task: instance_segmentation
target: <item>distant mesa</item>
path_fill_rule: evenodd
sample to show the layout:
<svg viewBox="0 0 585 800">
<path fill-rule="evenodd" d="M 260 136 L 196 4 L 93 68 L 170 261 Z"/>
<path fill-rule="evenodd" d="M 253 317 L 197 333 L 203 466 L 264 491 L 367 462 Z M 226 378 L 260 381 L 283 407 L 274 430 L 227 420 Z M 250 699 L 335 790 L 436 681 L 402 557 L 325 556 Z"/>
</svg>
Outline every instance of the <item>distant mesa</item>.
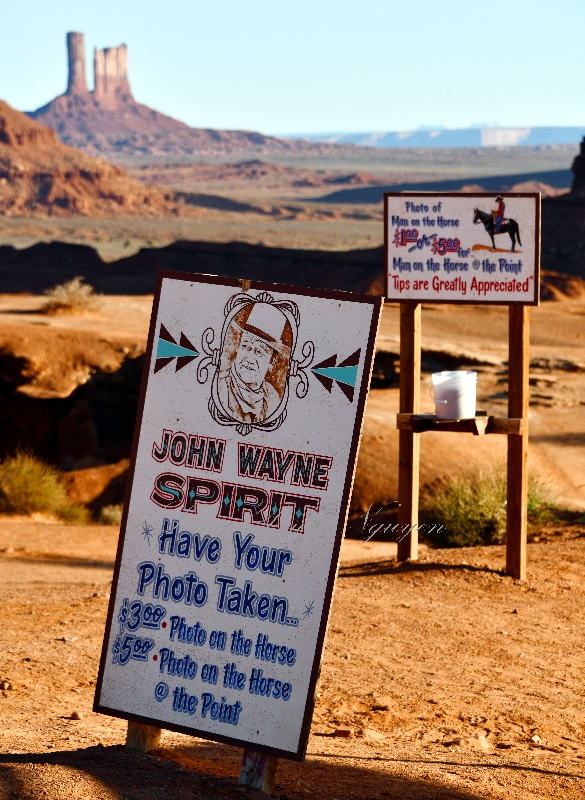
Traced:
<svg viewBox="0 0 585 800">
<path fill-rule="evenodd" d="M 54 130 L 63 143 L 96 155 L 109 155 L 116 154 L 120 157 L 140 155 L 214 155 L 241 152 L 252 152 L 260 154 L 275 152 L 309 152 L 317 154 L 353 147 L 282 140 L 255 132 L 215 130 L 194 128 L 137 102 L 133 97 L 128 76 L 128 53 L 126 44 L 94 51 L 94 89 L 89 91 L 86 80 L 84 34 L 70 31 L 67 35 L 68 65 L 69 72 L 66 92 L 35 111 L 29 112 L 29 116 Z"/>
<path fill-rule="evenodd" d="M 377 186 L 371 185 L 353 189 L 341 189 L 319 197 L 312 198 L 313 202 L 341 204 L 381 204 L 385 192 L 404 192 L 413 191 L 436 192 L 460 192 L 464 193 L 481 192 L 541 192 L 543 197 L 553 197 L 567 193 L 573 179 L 570 169 L 537 172 L 473 177 L 434 181 L 385 184 L 379 182 Z"/>
<path fill-rule="evenodd" d="M 446 129 L 385 132 L 335 133 L 313 134 L 294 136 L 312 142 L 326 142 L 338 144 L 354 144 L 362 147 L 383 148 L 470 148 L 528 146 L 534 147 L 566 145 L 575 145 L 585 134 L 585 127 L 542 126 L 519 128 L 480 127 L 457 129 Z"/>
</svg>

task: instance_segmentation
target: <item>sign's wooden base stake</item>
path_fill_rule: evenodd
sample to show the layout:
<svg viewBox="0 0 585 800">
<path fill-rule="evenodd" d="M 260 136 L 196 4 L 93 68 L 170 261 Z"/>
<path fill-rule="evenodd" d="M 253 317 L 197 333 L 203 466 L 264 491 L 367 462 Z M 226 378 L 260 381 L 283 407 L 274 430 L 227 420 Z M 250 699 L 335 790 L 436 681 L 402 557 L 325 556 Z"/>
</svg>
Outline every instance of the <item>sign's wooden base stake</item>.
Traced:
<svg viewBox="0 0 585 800">
<path fill-rule="evenodd" d="M 241 769 L 238 784 L 248 786 L 259 790 L 269 795 L 273 790 L 278 759 L 278 757 L 265 754 L 250 750 L 244 750 Z"/>
<path fill-rule="evenodd" d="M 410 430 L 399 430 L 399 485 L 398 498 L 399 502 L 398 515 L 399 531 L 397 561 L 414 560 L 418 559 L 418 522 L 420 435 Z M 421 333 L 421 307 L 420 303 L 404 302 L 400 304 L 400 413 L 418 414 L 420 410 Z"/>
<path fill-rule="evenodd" d="M 508 416 L 522 418 L 524 422 L 521 434 L 508 435 L 507 487 L 506 574 L 523 581 L 526 577 L 527 503 L 527 456 L 528 434 L 529 374 L 529 340 L 530 306 L 510 306 L 509 315 Z"/>
<path fill-rule="evenodd" d="M 158 748 L 160 744 L 161 732 L 161 728 L 151 726 L 130 721 L 128 723 L 126 742 L 125 746 L 132 751 L 138 752 L 147 753 Z"/>
</svg>

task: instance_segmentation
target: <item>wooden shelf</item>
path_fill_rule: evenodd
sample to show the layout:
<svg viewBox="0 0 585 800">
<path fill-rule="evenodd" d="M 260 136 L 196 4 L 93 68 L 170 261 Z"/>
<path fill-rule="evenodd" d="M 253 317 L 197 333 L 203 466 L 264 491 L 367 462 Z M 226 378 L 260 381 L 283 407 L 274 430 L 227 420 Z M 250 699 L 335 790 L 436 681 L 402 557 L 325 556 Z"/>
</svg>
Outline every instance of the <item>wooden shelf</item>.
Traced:
<svg viewBox="0 0 585 800">
<path fill-rule="evenodd" d="M 494 434 L 513 435 L 521 435 L 523 431 L 523 418 L 500 418 L 480 413 L 476 417 L 467 419 L 453 420 L 438 419 L 436 415 L 428 414 L 419 414 L 401 413 L 397 414 L 397 430 L 406 430 L 415 433 L 430 431 L 469 432 L 475 435 Z"/>
</svg>

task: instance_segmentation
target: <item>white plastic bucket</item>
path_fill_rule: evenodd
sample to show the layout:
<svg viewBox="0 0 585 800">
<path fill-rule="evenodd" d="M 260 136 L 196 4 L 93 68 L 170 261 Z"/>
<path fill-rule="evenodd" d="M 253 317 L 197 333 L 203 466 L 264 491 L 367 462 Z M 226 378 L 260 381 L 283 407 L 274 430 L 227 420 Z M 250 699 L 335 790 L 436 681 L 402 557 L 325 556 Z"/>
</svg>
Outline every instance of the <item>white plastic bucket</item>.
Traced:
<svg viewBox="0 0 585 800">
<path fill-rule="evenodd" d="M 437 419 L 461 419 L 472 418 L 476 416 L 476 395 L 477 373 L 469 371 L 444 371 L 432 374 L 432 382 L 431 395 L 435 402 Z"/>
</svg>

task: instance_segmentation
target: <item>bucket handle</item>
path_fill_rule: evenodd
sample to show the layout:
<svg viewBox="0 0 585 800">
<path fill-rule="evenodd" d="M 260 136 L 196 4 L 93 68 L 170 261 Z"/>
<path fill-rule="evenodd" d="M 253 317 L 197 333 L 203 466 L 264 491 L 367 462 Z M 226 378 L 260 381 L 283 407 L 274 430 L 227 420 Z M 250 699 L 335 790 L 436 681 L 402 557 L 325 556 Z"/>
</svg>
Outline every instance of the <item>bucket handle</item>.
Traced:
<svg viewBox="0 0 585 800">
<path fill-rule="evenodd" d="M 441 400 L 435 399 L 434 395 L 433 394 L 434 385 L 431 385 L 430 391 L 430 395 L 433 400 L 435 404 L 446 404 L 450 401 L 445 400 Z"/>
</svg>

